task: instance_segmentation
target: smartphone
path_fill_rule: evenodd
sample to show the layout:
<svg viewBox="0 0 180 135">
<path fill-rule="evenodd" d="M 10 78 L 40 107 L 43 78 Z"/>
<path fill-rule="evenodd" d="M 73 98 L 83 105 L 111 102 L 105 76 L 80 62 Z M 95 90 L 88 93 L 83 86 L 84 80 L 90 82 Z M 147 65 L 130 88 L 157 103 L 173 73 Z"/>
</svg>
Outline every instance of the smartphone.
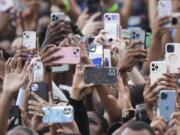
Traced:
<svg viewBox="0 0 180 135">
<path fill-rule="evenodd" d="M 9 9 L 13 7 L 13 0 L 0 0 L 0 10 L 1 12 L 5 12 L 9 10 Z"/>
<path fill-rule="evenodd" d="M 163 77 L 161 76 L 165 73 L 167 73 L 167 67 L 165 61 L 152 61 L 150 65 L 150 77 L 151 85 L 152 85 L 161 77 Z"/>
<path fill-rule="evenodd" d="M 37 60 L 37 62 L 36 60 L 33 64 L 33 81 L 36 82 L 43 81 L 44 74 L 44 70 L 43 63 L 42 62 Z"/>
<path fill-rule="evenodd" d="M 163 90 L 161 91 L 160 91 L 158 103 L 157 115 L 160 116 L 162 116 L 165 120 L 169 122 L 170 121 L 170 117 L 172 113 L 176 111 L 176 100 L 177 94 L 175 90 Z"/>
<path fill-rule="evenodd" d="M 24 32 L 23 33 L 23 46 L 29 49 L 36 49 L 36 32 L 32 31 L 26 31 Z"/>
<path fill-rule="evenodd" d="M 165 60 L 168 68 L 168 72 L 171 73 L 176 73 L 174 74 L 179 73 L 180 73 L 180 52 L 179 54 L 180 50 L 180 43 L 167 43 L 165 49 Z"/>
<path fill-rule="evenodd" d="M 59 106 L 47 107 L 43 107 L 42 110 L 44 114 L 44 115 L 42 119 L 43 123 L 51 124 L 56 123 L 69 123 L 73 122 L 74 118 L 74 110 L 72 106 L 68 105 L 69 106 Z"/>
<path fill-rule="evenodd" d="M 107 34 L 108 42 L 111 42 L 115 39 L 120 37 L 120 14 L 118 13 L 105 13 L 104 16 L 104 30 L 109 33 Z"/>
<path fill-rule="evenodd" d="M 79 47 L 61 47 L 61 49 L 53 54 L 51 55 L 55 56 L 62 55 L 62 58 L 59 59 L 52 62 L 53 64 L 57 64 L 57 66 L 63 64 L 78 64 L 80 63 L 81 55 L 81 51 Z"/>
<path fill-rule="evenodd" d="M 133 41 L 139 41 L 143 43 L 141 44 L 136 46 L 136 48 L 145 48 L 145 31 L 141 29 L 130 29 L 130 39 L 131 43 Z"/>
<path fill-rule="evenodd" d="M 48 101 L 48 84 L 45 82 L 34 82 L 32 83 L 31 83 L 30 87 L 30 91 L 35 93 L 40 96 L 40 97 L 46 101 Z M 35 100 L 33 96 L 31 95 L 30 94 L 30 99 L 33 100 Z"/>
<path fill-rule="evenodd" d="M 70 18 L 62 12 L 53 12 L 52 14 L 51 12 L 51 15 L 50 19 L 51 17 L 51 22 L 60 22 L 61 20 L 70 21 Z"/>
<path fill-rule="evenodd" d="M 112 66 L 111 61 L 111 54 L 110 49 L 103 49 L 103 66 L 106 67 L 111 67 Z"/>
<path fill-rule="evenodd" d="M 103 65 L 103 46 L 102 45 L 92 44 L 88 46 L 88 49 L 89 57 L 94 65 L 98 67 L 104 66 Z"/>
<path fill-rule="evenodd" d="M 146 32 L 145 45 L 146 48 L 150 48 L 151 46 L 151 33 L 150 32 Z"/>
<path fill-rule="evenodd" d="M 84 72 L 84 81 L 86 84 L 101 85 L 112 85 L 116 84 L 118 76 L 118 72 L 117 68 L 101 67 L 94 67 L 86 66 Z"/>
<path fill-rule="evenodd" d="M 7 130 L 9 130 L 15 127 L 23 125 L 22 124 L 21 115 L 21 111 L 19 107 L 20 106 L 11 106 L 10 109 L 9 114 L 9 118 L 10 120 L 13 116 L 14 118 L 12 122 L 9 126 L 9 129 Z"/>
<path fill-rule="evenodd" d="M 177 28 L 175 27 L 180 27 L 180 13 L 172 13 L 171 18 L 171 26 Z"/>
<path fill-rule="evenodd" d="M 158 14 L 160 18 L 168 16 L 171 16 L 172 10 L 172 0 L 159 0 L 158 5 Z M 163 27 L 167 27 L 165 28 L 170 27 L 170 22 Z"/>
</svg>

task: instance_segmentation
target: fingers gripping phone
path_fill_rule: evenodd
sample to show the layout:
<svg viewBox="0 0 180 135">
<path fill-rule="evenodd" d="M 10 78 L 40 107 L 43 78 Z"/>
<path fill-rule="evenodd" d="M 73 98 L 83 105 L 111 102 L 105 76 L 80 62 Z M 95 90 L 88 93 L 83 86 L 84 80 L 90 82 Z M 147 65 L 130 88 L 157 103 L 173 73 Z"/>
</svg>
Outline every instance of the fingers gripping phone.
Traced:
<svg viewBox="0 0 180 135">
<path fill-rule="evenodd" d="M 46 101 L 48 101 L 48 84 L 44 82 L 33 82 L 30 86 L 30 91 L 35 93 Z M 35 100 L 33 96 L 31 95 L 30 94 L 30 99 L 33 100 Z"/>
<path fill-rule="evenodd" d="M 89 66 L 85 67 L 84 74 L 84 81 L 86 84 L 101 85 L 112 85 L 116 83 L 117 81 L 118 73 L 117 68 L 101 67 L 87 67 Z"/>
<path fill-rule="evenodd" d="M 47 107 L 43 107 L 42 110 L 44 114 L 42 121 L 43 119 L 43 123 L 48 123 L 46 124 L 53 123 L 69 123 L 73 122 L 74 118 L 74 110 L 72 106 L 68 105 L 69 106 L 61 106 Z"/>
<path fill-rule="evenodd" d="M 56 57 L 57 56 L 62 56 L 62 58 L 59 58 L 59 59 L 52 62 L 52 63 L 57 65 L 66 64 L 78 64 L 80 63 L 81 55 L 81 51 L 79 47 L 62 47 L 61 49 L 53 54 L 52 55 Z"/>
<path fill-rule="evenodd" d="M 10 120 L 13 116 L 14 118 L 12 122 L 9 126 L 9 130 L 15 127 L 22 125 L 21 115 L 21 111 L 19 107 L 20 106 L 11 106 L 9 113 L 9 118 Z"/>
<path fill-rule="evenodd" d="M 158 116 L 162 116 L 165 120 L 170 121 L 170 117 L 172 113 L 176 111 L 176 99 L 177 95 L 175 90 L 162 90 L 160 93 L 158 106 L 157 113 Z"/>
<path fill-rule="evenodd" d="M 109 42 L 111 42 L 115 39 L 120 37 L 120 14 L 118 13 L 105 13 L 104 16 L 104 29 L 107 33 L 108 31 L 107 37 Z"/>
<path fill-rule="evenodd" d="M 165 60 L 168 68 L 168 72 L 171 73 L 180 73 L 180 52 L 179 54 L 180 50 L 180 43 L 168 43 L 167 45 L 166 43 L 165 56 Z"/>
<path fill-rule="evenodd" d="M 24 32 L 23 33 L 23 46 L 29 49 L 36 49 L 36 32 L 32 31 L 26 31 Z"/>
<path fill-rule="evenodd" d="M 151 85 L 152 85 L 165 73 L 167 73 L 167 67 L 165 61 L 152 61 L 150 65 L 150 77 Z"/>
</svg>

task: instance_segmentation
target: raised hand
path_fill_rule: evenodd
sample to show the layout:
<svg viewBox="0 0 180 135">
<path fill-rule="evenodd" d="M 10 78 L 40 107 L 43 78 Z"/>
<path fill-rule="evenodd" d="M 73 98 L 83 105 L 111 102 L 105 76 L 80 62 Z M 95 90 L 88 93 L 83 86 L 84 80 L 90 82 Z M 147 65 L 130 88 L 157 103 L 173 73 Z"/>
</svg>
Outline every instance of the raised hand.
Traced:
<svg viewBox="0 0 180 135">
<path fill-rule="evenodd" d="M 5 77 L 3 85 L 3 91 L 6 92 L 12 96 L 18 92 L 21 87 L 25 84 L 28 77 L 28 72 L 29 70 L 28 65 L 29 67 L 29 62 L 26 62 L 23 68 L 22 63 L 22 62 L 21 58 L 12 58 L 8 60 L 5 65 Z"/>
<path fill-rule="evenodd" d="M 77 64 L 75 73 L 74 75 L 72 89 L 71 94 L 71 98 L 77 100 L 82 100 L 84 95 L 85 89 L 86 88 L 90 87 L 93 85 L 89 85 L 85 84 L 84 79 L 84 67 L 80 65 L 78 65 Z"/>
</svg>

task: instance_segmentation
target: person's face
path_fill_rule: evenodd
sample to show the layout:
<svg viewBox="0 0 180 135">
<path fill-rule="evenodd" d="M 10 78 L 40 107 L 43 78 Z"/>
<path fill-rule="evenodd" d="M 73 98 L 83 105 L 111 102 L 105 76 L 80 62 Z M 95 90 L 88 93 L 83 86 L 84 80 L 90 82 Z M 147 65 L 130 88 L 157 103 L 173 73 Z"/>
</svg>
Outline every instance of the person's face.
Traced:
<svg viewBox="0 0 180 135">
<path fill-rule="evenodd" d="M 95 113 L 93 112 L 88 112 L 89 124 L 90 131 L 90 135 L 101 135 L 105 133 L 102 133 L 102 128 L 100 123 L 101 123 L 99 119 Z"/>
<path fill-rule="evenodd" d="M 147 130 L 135 131 L 129 128 L 126 128 L 121 134 L 122 135 L 150 135 L 150 134 Z M 111 135 L 120 135 L 120 131 L 121 130 L 118 130 L 116 131 Z"/>
</svg>

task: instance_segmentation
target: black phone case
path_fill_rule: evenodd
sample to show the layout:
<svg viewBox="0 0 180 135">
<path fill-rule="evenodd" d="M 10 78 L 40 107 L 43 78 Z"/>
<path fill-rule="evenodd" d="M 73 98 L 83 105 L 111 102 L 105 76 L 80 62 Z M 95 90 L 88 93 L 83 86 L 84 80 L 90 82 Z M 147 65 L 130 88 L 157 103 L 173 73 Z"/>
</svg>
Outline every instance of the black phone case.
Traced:
<svg viewBox="0 0 180 135">
<path fill-rule="evenodd" d="M 33 82 L 30 86 L 30 91 L 33 92 L 34 92 L 38 95 L 43 99 L 46 101 L 48 101 L 48 84 L 44 82 Z M 30 94 L 30 99 L 33 100 L 35 100 L 33 96 L 31 95 Z M 33 86 L 35 87 L 37 88 L 33 88 Z"/>
<path fill-rule="evenodd" d="M 8 130 L 9 130 L 17 126 L 22 125 L 21 115 L 21 111 L 19 107 L 20 106 L 11 106 L 9 113 L 9 118 L 10 120 L 13 116 L 14 118 L 11 124 L 9 125 Z"/>
<path fill-rule="evenodd" d="M 118 74 L 117 69 L 117 68 L 101 67 L 85 67 L 84 76 L 84 82 L 87 84 L 102 85 L 102 84 L 105 85 L 114 85 L 117 81 Z"/>
</svg>

